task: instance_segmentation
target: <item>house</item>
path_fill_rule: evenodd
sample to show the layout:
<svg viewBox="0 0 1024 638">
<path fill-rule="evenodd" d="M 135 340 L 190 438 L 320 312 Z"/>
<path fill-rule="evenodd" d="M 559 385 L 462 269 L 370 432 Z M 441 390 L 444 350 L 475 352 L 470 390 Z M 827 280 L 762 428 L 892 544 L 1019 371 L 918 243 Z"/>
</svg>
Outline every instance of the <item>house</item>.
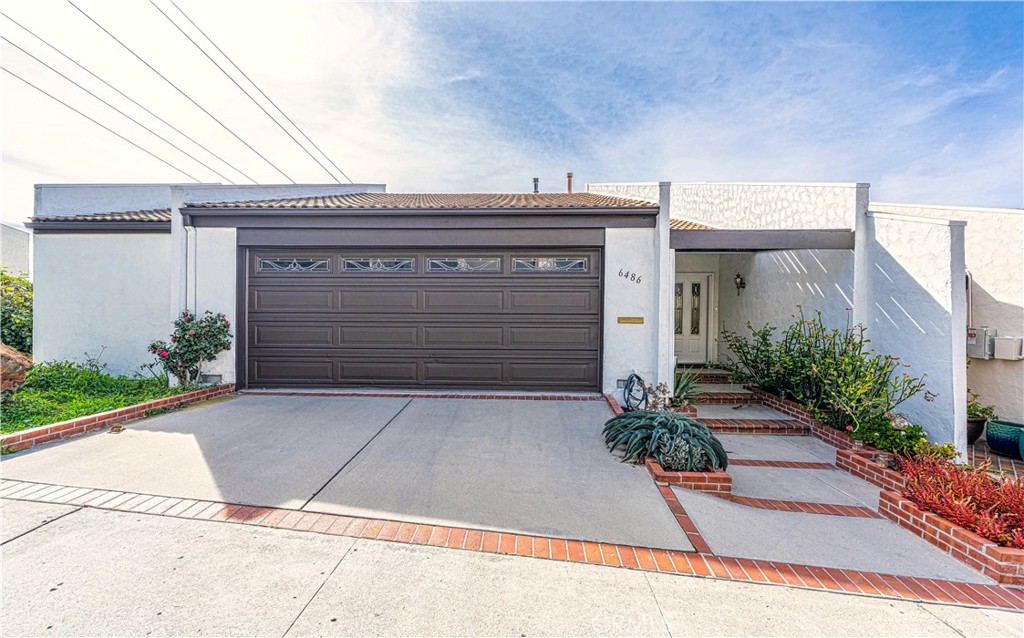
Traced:
<svg viewBox="0 0 1024 638">
<path fill-rule="evenodd" d="M 31 268 L 31 259 L 30 255 L 31 245 L 31 234 L 23 228 L 3 221 L 0 225 L 0 266 L 6 267 L 10 273 L 17 274 L 21 273 L 30 274 Z"/>
<path fill-rule="evenodd" d="M 615 392 L 633 371 L 654 382 L 671 380 L 675 366 L 718 360 L 721 329 L 740 330 L 745 323 L 786 325 L 797 310 L 820 311 L 831 325 L 865 324 L 877 349 L 899 355 L 927 380 L 930 399 L 914 398 L 904 409 L 936 439 L 965 446 L 968 304 L 964 219 L 871 208 L 868 184 L 726 184 L 664 183 L 590 184 L 584 193 L 392 194 L 379 184 L 268 186 L 176 185 L 38 185 L 35 216 L 35 348 L 38 361 L 100 352 L 114 370 L 129 370 L 149 361 L 147 343 L 168 333 L 171 321 L 185 309 L 225 312 L 235 328 L 234 347 L 207 371 L 243 388 L 364 386 Z M 1010 284 L 994 303 L 975 304 L 975 318 L 1016 336 L 1024 334 L 1020 305 L 1013 307 Z M 1006 397 L 1005 412 L 1021 411 L 1017 394 L 971 386 L 988 397 Z M 1017 221 L 1016 247 L 1024 247 L 1019 212 L 992 212 Z M 986 267 L 972 270 L 975 287 L 990 281 Z M 1006 362 L 1009 372 L 1020 377 L 1021 361 Z M 1019 288 L 1021 265 L 1007 264 Z M 996 304 L 1001 314 L 985 317 Z"/>
</svg>

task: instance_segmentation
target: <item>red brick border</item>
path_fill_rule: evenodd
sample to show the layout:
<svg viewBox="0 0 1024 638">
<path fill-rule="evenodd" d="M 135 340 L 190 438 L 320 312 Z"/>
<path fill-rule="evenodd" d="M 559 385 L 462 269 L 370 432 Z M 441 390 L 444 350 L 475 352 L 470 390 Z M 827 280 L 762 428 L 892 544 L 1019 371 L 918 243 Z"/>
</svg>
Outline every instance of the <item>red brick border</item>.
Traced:
<svg viewBox="0 0 1024 638">
<path fill-rule="evenodd" d="M 234 392 L 235 384 L 224 384 L 190 392 L 171 396 L 113 410 L 3 435 L 0 439 L 0 447 L 5 450 L 20 451 L 41 444 L 82 434 L 116 424 L 145 417 L 146 411 L 171 408 L 190 403 L 211 399 Z"/>
<path fill-rule="evenodd" d="M 899 472 L 880 466 L 877 461 L 881 452 L 872 449 L 859 451 L 849 450 L 836 450 L 836 466 L 856 477 L 889 491 L 901 492 L 905 484 L 905 478 Z"/>
<path fill-rule="evenodd" d="M 869 507 L 838 504 L 785 500 L 771 499 L 730 494 L 726 497 L 735 503 L 760 509 L 765 509 L 795 513 L 802 513 L 851 517 L 858 518 L 881 518 L 878 512 Z"/>
<path fill-rule="evenodd" d="M 717 494 L 728 494 L 732 487 L 732 477 L 724 471 L 698 472 L 680 472 L 664 470 L 661 465 L 648 456 L 643 463 L 656 483 L 682 487 L 696 491 Z"/>
<path fill-rule="evenodd" d="M 808 435 L 810 431 L 808 426 L 792 420 L 764 419 L 735 419 L 699 418 L 699 422 L 705 425 L 715 433 L 730 434 L 760 434 L 801 436 Z"/>
<path fill-rule="evenodd" d="M 1017 610 L 1024 610 L 1024 590 L 1002 586 L 933 579 L 750 559 L 719 556 L 708 553 L 690 552 L 412 523 L 393 520 L 355 518 L 341 515 L 158 496 L 134 493 L 7 480 L 0 480 L 0 498 L 7 498 L 188 519 L 241 524 L 306 532 L 537 558 L 742 582 L 770 584 L 903 600 Z M 662 485 L 661 490 L 671 492 L 671 488 Z"/>
<path fill-rule="evenodd" d="M 787 469 L 826 470 L 831 470 L 836 469 L 836 466 L 829 463 L 821 462 L 789 461 L 763 460 L 747 459 L 731 459 L 728 464 L 734 466 L 759 467 L 767 467 Z"/>
<path fill-rule="evenodd" d="M 1024 549 L 1002 547 L 993 542 L 963 528 L 934 513 L 923 510 L 914 503 L 896 492 L 883 490 L 880 497 L 880 513 L 964 563 L 1003 584 L 1024 585 Z"/>
</svg>

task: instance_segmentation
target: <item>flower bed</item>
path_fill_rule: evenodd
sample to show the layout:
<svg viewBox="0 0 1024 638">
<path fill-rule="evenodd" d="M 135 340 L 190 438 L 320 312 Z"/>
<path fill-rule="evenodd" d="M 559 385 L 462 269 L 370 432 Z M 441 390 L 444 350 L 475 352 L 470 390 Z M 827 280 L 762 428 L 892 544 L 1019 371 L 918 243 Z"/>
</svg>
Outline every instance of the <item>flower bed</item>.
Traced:
<svg viewBox="0 0 1024 638">
<path fill-rule="evenodd" d="M 681 472 L 667 471 L 653 459 L 648 457 L 645 461 L 645 465 L 656 483 L 677 486 L 701 492 L 727 496 L 731 493 L 732 477 L 724 471 L 692 472 Z"/>
<path fill-rule="evenodd" d="M 82 434 L 116 424 L 144 417 L 151 411 L 171 409 L 190 403 L 210 399 L 234 392 L 234 384 L 224 384 L 150 401 L 118 409 L 20 431 L 0 437 L 0 447 L 5 453 L 19 451 L 41 444 Z"/>
<path fill-rule="evenodd" d="M 881 492 L 879 510 L 881 514 L 956 558 L 1002 584 L 1024 585 L 1024 549 L 1003 547 L 947 520 L 939 515 L 922 510 L 915 503 L 895 492 L 885 490 Z"/>
</svg>

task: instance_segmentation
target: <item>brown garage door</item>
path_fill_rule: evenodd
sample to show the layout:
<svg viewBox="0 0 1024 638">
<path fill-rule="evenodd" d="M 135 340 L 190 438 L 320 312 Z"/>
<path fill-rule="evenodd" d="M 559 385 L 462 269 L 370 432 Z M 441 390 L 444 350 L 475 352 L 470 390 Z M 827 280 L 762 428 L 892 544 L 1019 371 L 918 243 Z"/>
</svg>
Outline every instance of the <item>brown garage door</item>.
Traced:
<svg viewBox="0 0 1024 638">
<path fill-rule="evenodd" d="M 246 367 L 250 387 L 369 385 L 433 387 L 552 389 L 597 389 L 600 355 L 601 262 L 599 250 L 548 251 L 544 250 L 375 250 L 334 248 L 249 250 Z"/>
</svg>

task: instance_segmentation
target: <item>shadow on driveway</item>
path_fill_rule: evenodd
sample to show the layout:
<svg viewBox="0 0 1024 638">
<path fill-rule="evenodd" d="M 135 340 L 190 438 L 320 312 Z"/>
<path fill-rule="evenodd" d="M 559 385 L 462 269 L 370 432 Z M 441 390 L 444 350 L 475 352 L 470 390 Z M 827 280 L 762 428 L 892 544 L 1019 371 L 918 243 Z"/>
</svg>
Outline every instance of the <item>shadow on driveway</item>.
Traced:
<svg viewBox="0 0 1024 638">
<path fill-rule="evenodd" d="M 644 469 L 621 463 L 604 449 L 599 429 L 612 414 L 603 401 L 471 400 L 466 399 L 286 396 L 250 395 L 195 407 L 134 423 L 120 434 L 101 433 L 9 456 L 0 465 L 4 478 L 198 499 L 307 510 L 663 548 L 692 549 Z"/>
</svg>

